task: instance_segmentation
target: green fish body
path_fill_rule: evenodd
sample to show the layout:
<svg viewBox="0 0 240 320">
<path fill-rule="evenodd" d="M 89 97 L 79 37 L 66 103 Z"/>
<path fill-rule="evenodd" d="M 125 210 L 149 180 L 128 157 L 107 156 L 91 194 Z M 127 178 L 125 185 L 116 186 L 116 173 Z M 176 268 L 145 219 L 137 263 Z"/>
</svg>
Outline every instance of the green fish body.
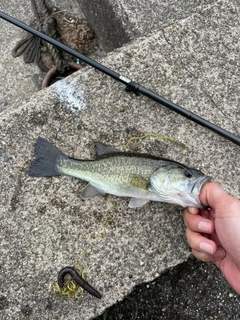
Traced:
<svg viewBox="0 0 240 320">
<path fill-rule="evenodd" d="M 82 191 L 81 198 L 84 199 L 105 193 L 123 197 L 131 197 L 129 207 L 139 207 L 151 200 L 179 204 L 185 206 L 193 205 L 202 208 L 203 206 L 199 200 L 198 197 L 202 185 L 210 180 L 210 177 L 204 175 L 201 171 L 189 168 L 177 162 L 144 154 L 122 152 L 98 142 L 95 143 L 97 155 L 96 160 L 77 160 L 70 158 L 49 142 L 39 137 L 36 142 L 35 149 L 35 159 L 30 168 L 28 174 L 33 177 L 47 176 L 66 175 L 72 176 L 90 182 Z"/>
</svg>

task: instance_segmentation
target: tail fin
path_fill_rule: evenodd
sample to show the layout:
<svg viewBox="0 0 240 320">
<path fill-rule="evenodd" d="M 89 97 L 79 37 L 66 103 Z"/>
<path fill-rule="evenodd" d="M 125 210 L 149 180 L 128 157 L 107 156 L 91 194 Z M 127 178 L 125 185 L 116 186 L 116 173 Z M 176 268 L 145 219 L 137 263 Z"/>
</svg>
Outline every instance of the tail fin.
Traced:
<svg viewBox="0 0 240 320">
<path fill-rule="evenodd" d="M 58 162 L 59 159 L 64 158 L 68 158 L 66 155 L 48 141 L 40 137 L 39 137 L 36 142 L 35 147 L 34 154 L 35 152 L 35 160 L 31 165 L 28 172 L 28 175 L 33 177 L 52 176 L 61 175 L 57 166 Z"/>
</svg>

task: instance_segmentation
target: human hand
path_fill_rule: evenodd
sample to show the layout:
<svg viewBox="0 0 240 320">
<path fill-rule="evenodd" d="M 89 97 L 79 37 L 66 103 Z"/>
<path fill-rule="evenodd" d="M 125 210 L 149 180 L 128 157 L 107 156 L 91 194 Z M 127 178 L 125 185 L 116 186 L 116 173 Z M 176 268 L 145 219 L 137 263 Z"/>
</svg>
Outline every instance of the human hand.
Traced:
<svg viewBox="0 0 240 320">
<path fill-rule="evenodd" d="M 192 249 L 192 252 L 195 257 L 203 261 L 212 261 L 220 269 L 231 286 L 240 294 L 240 201 L 237 199 L 229 195 L 216 183 L 210 182 L 203 186 L 199 197 L 200 201 L 206 206 L 212 208 L 209 210 L 205 210 L 192 207 L 187 207 L 184 211 L 184 221 L 187 227 L 186 232 L 187 241 Z"/>
</svg>

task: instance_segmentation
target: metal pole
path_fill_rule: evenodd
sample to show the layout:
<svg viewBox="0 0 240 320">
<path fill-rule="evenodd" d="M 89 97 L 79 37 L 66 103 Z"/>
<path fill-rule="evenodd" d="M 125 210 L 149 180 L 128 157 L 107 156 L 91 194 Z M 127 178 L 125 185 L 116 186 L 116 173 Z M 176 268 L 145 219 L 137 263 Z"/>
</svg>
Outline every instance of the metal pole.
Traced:
<svg viewBox="0 0 240 320">
<path fill-rule="evenodd" d="M 97 69 L 118 81 L 127 85 L 127 91 L 132 91 L 136 93 L 136 94 L 141 93 L 146 96 L 155 101 L 176 112 L 194 122 L 215 132 L 236 144 L 240 146 L 240 138 L 225 130 L 198 116 L 181 107 L 166 99 L 137 84 L 129 79 L 111 70 L 97 62 L 83 55 L 63 44 L 33 28 L 14 18 L 0 11 L 0 17 L 5 20 L 31 33 L 45 41 L 72 55 L 93 67 Z"/>
</svg>

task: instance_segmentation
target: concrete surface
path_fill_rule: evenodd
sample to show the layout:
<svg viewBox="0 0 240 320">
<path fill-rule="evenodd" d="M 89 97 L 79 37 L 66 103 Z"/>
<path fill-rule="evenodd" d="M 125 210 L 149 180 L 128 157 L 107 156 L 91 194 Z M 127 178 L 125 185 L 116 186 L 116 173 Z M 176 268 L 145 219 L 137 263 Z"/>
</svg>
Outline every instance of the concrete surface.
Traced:
<svg viewBox="0 0 240 320">
<path fill-rule="evenodd" d="M 116 82 L 105 75 L 89 67 L 33 96 L 26 102 L 1 114 L 0 124 L 1 134 L 1 208 L 1 293 L 2 309 L 0 313 L 2 319 L 25 319 L 27 315 L 31 319 L 92 319 L 131 291 L 135 285 L 154 279 L 164 270 L 185 260 L 189 256 L 180 207 L 157 203 L 150 203 L 139 209 L 128 209 L 128 199 L 115 198 L 118 206 L 111 211 L 114 222 L 106 226 L 106 236 L 94 240 L 92 254 L 80 256 L 85 265 L 88 281 L 104 295 L 100 301 L 86 294 L 82 300 L 66 301 L 51 292 L 50 288 L 60 269 L 67 265 L 76 265 L 77 254 L 88 250 L 91 238 L 102 232 L 102 224 L 106 217 L 106 210 L 112 205 L 100 197 L 81 202 L 79 195 L 85 183 L 69 177 L 44 178 L 36 179 L 27 177 L 27 170 L 33 158 L 33 148 L 38 135 L 46 138 L 70 156 L 77 158 L 94 158 L 93 141 L 98 140 L 116 147 L 123 145 L 132 136 L 139 136 L 147 132 L 170 136 L 188 145 L 188 150 L 169 141 L 150 139 L 132 145 L 131 149 L 150 153 L 170 158 L 198 168 L 212 177 L 234 196 L 240 197 L 239 147 L 142 96 L 137 97 L 132 93 L 126 93 L 122 84 Z M 146 38 L 140 38 L 108 55 L 101 63 L 132 79 L 151 90 L 236 134 L 239 128 L 239 2 L 223 1 L 211 5 L 199 12 L 177 21 Z"/>
<path fill-rule="evenodd" d="M 176 2 L 175 0 L 168 1 L 160 0 L 144 0 L 140 1 L 134 0 L 98 0 L 94 1 L 84 0 L 77 0 L 79 3 L 82 11 L 95 30 L 105 51 L 109 52 L 138 37 L 143 36 L 147 36 L 152 33 L 165 27 L 171 25 L 174 21 L 185 18 L 198 12 L 202 11 L 211 6 L 217 4 L 217 2 L 204 0 L 196 1 L 180 1 Z"/>
</svg>

